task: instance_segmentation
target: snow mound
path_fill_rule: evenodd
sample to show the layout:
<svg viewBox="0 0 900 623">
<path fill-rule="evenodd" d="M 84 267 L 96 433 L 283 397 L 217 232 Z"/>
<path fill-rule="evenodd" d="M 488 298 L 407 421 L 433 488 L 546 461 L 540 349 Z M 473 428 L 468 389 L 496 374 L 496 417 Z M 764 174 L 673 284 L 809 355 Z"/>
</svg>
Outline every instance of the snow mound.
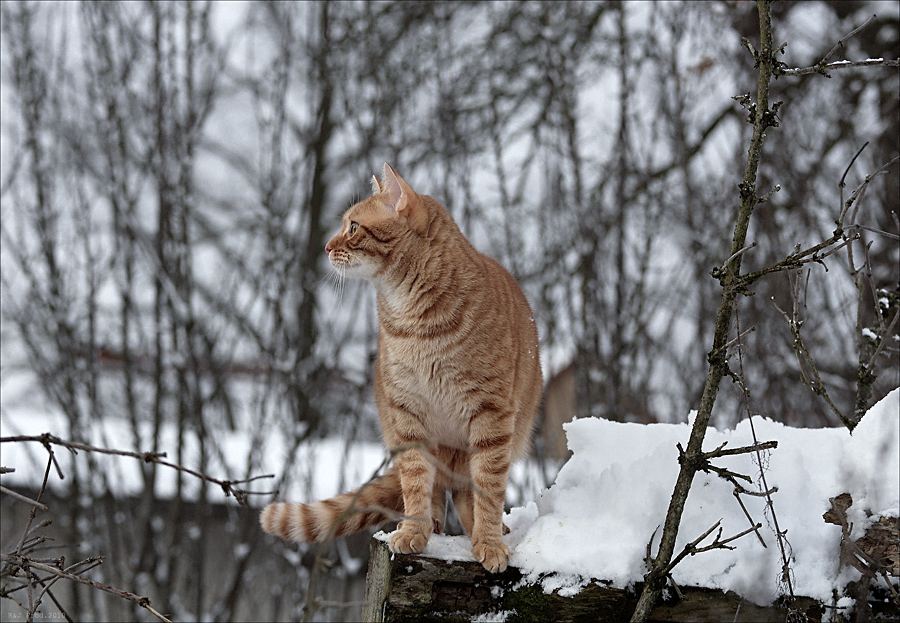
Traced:
<svg viewBox="0 0 900 623">
<path fill-rule="evenodd" d="M 510 564 L 519 568 L 530 582 L 540 582 L 544 590 L 571 596 L 594 579 L 609 581 L 619 588 L 643 581 L 645 548 L 658 527 L 660 532 L 677 474 L 677 442 L 686 447 L 691 425 L 618 423 L 587 417 L 566 425 L 569 446 L 574 454 L 559 473 L 554 485 L 523 507 L 512 509 L 505 519 L 512 532 L 504 538 L 513 553 Z M 838 569 L 841 528 L 824 522 L 822 514 L 830 508 L 829 498 L 848 491 L 854 500 L 848 518 L 855 523 L 853 537 L 861 536 L 877 515 L 900 516 L 900 388 L 871 408 L 852 435 L 845 429 L 797 429 L 757 416 L 752 419 L 759 442 L 777 440 L 778 448 L 762 454 L 767 484 L 778 489 L 773 498 L 777 522 L 789 541 L 795 594 L 830 602 L 833 588 L 840 588 L 858 572 Z M 762 498 L 741 496 L 753 520 L 764 524 L 759 532 L 767 548 L 751 533 L 731 543 L 736 550 L 715 550 L 686 557 L 672 572 L 677 584 L 731 590 L 760 605 L 770 604 L 786 590 L 780 579 L 782 565 L 772 521 Z M 716 475 L 697 473 L 685 508 L 675 554 L 721 519 L 723 540 L 745 530 L 751 525 L 733 494 L 733 486 Z M 424 555 L 451 560 L 473 560 L 468 537 L 432 536 Z M 745 420 L 731 430 L 708 429 L 704 448 L 708 451 L 726 442 L 729 449 L 753 444 L 750 422 Z M 745 488 L 758 491 L 761 485 L 754 454 L 718 458 L 713 464 L 754 478 Z M 660 540 L 657 533 L 653 547 L 654 554 Z M 714 532 L 701 545 L 711 543 Z"/>
<path fill-rule="evenodd" d="M 545 590 L 560 588 L 562 593 L 574 593 L 593 579 L 610 580 L 620 588 L 642 580 L 647 543 L 664 520 L 677 472 L 677 441 L 686 447 L 690 425 L 616 423 L 588 417 L 568 423 L 566 430 L 573 456 L 561 470 L 554 485 L 535 502 L 512 510 L 506 520 L 512 531 L 507 540 L 513 552 L 511 562 L 534 581 L 541 581 Z M 852 435 L 845 429 L 795 429 L 761 417 L 753 418 L 758 441 L 778 440 L 778 449 L 764 453 L 763 462 L 769 487 L 779 487 L 773 498 L 778 523 L 790 542 L 795 593 L 825 601 L 851 577 L 838 572 L 840 527 L 825 523 L 821 515 L 830 508 L 829 498 L 846 491 L 854 498 L 849 517 L 855 524 L 853 537 L 860 536 L 877 515 L 900 516 L 900 388 L 871 408 Z M 741 496 L 754 521 L 763 523 L 760 533 L 768 548 L 751 533 L 734 542 L 735 551 L 716 550 L 687 557 L 672 572 L 677 584 L 729 589 L 761 605 L 773 602 L 784 588 L 780 583 L 781 561 L 771 519 L 761 498 Z M 733 486 L 717 476 L 700 472 L 696 475 L 685 509 L 675 553 L 720 519 L 723 539 L 751 527 L 733 494 Z M 753 444 L 750 422 L 745 420 L 729 431 L 708 430 L 704 448 L 709 451 L 727 441 L 729 449 Z M 755 454 L 716 459 L 712 464 L 749 475 L 759 487 Z M 865 510 L 875 514 L 867 519 Z"/>
</svg>

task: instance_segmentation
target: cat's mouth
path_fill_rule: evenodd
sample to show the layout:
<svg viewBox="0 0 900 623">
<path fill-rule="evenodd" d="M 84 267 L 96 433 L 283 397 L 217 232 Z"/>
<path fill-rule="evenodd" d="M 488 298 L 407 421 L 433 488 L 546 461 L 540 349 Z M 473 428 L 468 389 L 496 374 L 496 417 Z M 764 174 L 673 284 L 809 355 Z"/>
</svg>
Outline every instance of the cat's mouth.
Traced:
<svg viewBox="0 0 900 623">
<path fill-rule="evenodd" d="M 371 276 L 371 271 L 367 269 L 367 264 L 351 254 L 344 251 L 334 250 L 329 255 L 329 260 L 332 266 L 345 277 L 366 278 Z"/>
<path fill-rule="evenodd" d="M 333 267 L 340 269 L 345 269 L 352 268 L 354 264 L 359 263 L 354 261 L 354 257 L 345 251 L 337 250 L 333 250 L 329 255 L 329 260 Z"/>
</svg>

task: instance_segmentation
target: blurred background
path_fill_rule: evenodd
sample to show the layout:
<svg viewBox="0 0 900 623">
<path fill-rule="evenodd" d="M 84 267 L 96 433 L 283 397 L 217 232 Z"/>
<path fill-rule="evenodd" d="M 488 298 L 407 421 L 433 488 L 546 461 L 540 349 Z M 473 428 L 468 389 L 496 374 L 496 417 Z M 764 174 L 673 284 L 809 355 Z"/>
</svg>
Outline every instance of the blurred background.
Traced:
<svg viewBox="0 0 900 623">
<path fill-rule="evenodd" d="M 166 452 L 169 460 L 223 480 L 275 474 L 246 487 L 263 493 L 241 508 L 216 485 L 147 462 L 57 450 L 65 480 L 50 475 L 52 556 L 107 558 L 89 577 L 151 598 L 154 608 L 182 620 L 294 620 L 301 616 L 316 549 L 269 539 L 257 527 L 257 510 L 275 497 L 297 501 L 333 495 L 363 483 L 383 459 L 371 385 L 377 326 L 372 288 L 335 278 L 322 251 L 345 209 L 369 193 L 368 179 L 387 161 L 419 192 L 441 200 L 476 247 L 502 262 L 523 284 L 540 329 L 546 395 L 531 458 L 511 475 L 508 504 L 522 505 L 550 484 L 567 454 L 562 424 L 576 415 L 646 423 L 685 421 L 702 392 L 720 288 L 709 272 L 727 260 L 751 127 L 737 95 L 756 94 L 756 69 L 742 36 L 759 46 L 754 2 L 145 2 L 19 2 L 1 2 L 0 257 L 2 261 L 0 409 L 3 436 L 50 432 L 65 439 L 132 451 Z M 804 339 L 835 404 L 849 414 L 855 406 L 859 362 L 900 297 L 900 246 L 895 239 L 863 229 L 861 240 L 807 269 L 763 278 L 740 304 L 744 367 L 753 412 L 798 427 L 840 426 L 830 407 L 802 383 L 790 327 L 775 306 L 798 313 Z M 856 153 L 867 144 L 846 175 L 845 200 L 867 175 L 900 153 L 900 78 L 896 69 L 877 67 L 774 80 L 770 99 L 783 102 L 765 145 L 757 194 L 781 187 L 753 216 L 744 270 L 758 270 L 831 236 L 841 208 L 841 180 Z M 829 60 L 900 57 L 900 2 L 778 2 L 772 7 L 775 38 L 787 67 L 814 66 L 845 34 L 877 15 Z M 330 545 L 331 565 L 320 573 L 318 620 L 357 620 L 363 593 L 367 534 Z M 132 603 L 83 586 L 58 587 L 62 607 L 76 620 L 147 620 L 150 614 Z M 870 184 L 848 220 L 897 235 L 900 177 L 896 165 Z M 48 462 L 41 444 L 3 443 L 4 485 L 35 496 Z M 2 548 L 7 553 L 21 538 L 30 508 L 3 495 Z M 897 345 L 884 347 L 870 405 L 900 383 Z M 713 420 L 729 428 L 743 416 L 737 386 L 725 381 Z M 3 618 L 22 612 L 12 599 L 1 600 Z"/>
</svg>

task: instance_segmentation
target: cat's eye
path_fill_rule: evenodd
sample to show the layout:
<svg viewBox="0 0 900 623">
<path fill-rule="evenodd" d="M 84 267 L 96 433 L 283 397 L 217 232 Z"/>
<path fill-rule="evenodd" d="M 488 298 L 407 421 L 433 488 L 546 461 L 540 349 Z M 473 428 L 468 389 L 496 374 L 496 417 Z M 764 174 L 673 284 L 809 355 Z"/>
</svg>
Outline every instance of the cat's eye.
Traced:
<svg viewBox="0 0 900 623">
<path fill-rule="evenodd" d="M 354 235 L 358 229 L 359 228 L 359 224 L 355 222 L 351 222 L 349 230 L 349 235 Z"/>
</svg>

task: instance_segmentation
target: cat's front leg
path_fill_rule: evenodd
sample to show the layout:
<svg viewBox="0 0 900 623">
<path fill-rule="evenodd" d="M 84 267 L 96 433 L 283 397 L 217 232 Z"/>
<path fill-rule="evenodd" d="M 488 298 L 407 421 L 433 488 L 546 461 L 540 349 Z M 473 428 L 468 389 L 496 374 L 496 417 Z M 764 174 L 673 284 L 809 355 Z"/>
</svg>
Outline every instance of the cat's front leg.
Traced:
<svg viewBox="0 0 900 623">
<path fill-rule="evenodd" d="M 433 461 L 429 460 L 428 451 L 423 445 L 410 447 L 402 452 L 396 460 L 400 475 L 402 492 L 404 503 L 404 519 L 391 537 L 390 548 L 394 553 L 417 554 L 424 551 L 433 529 L 433 522 L 431 508 L 432 491 L 435 478 L 435 466 Z"/>
<path fill-rule="evenodd" d="M 510 550 L 502 540 L 503 526 L 502 518 L 508 471 L 511 461 L 511 449 L 510 442 L 512 431 L 504 431 L 503 418 L 490 418 L 494 424 L 483 428 L 474 426 L 471 429 L 482 428 L 483 433 L 473 435 L 472 441 L 471 472 L 475 487 L 473 505 L 472 547 L 475 558 L 480 561 L 487 570 L 493 573 L 505 571 L 510 557 Z"/>
</svg>

